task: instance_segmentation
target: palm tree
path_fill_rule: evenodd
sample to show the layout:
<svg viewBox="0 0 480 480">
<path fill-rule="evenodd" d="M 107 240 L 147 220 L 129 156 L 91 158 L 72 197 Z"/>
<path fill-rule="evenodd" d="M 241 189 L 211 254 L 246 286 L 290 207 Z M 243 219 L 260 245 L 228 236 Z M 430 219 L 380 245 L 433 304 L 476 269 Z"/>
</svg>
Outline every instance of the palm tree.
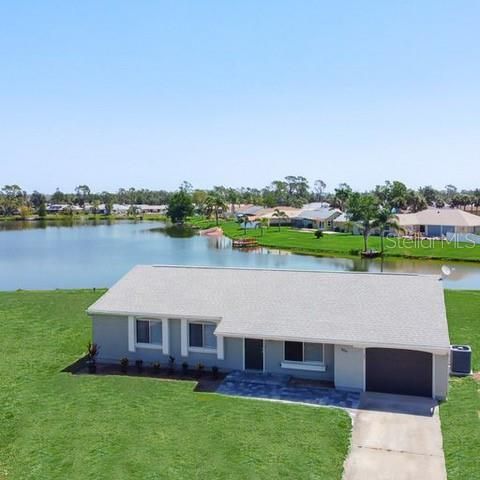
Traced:
<svg viewBox="0 0 480 480">
<path fill-rule="evenodd" d="M 208 214 L 214 213 L 217 227 L 219 224 L 219 212 L 225 212 L 228 208 L 224 200 L 220 195 L 216 194 L 211 194 L 206 198 L 205 203 L 207 210 Z"/>
<path fill-rule="evenodd" d="M 282 220 L 289 218 L 287 214 L 283 211 L 282 211 L 277 208 L 277 210 L 276 208 L 272 214 L 272 217 L 274 217 L 278 219 L 278 231 L 280 231 L 280 225 Z"/>
<path fill-rule="evenodd" d="M 267 227 L 268 229 L 269 225 L 269 219 L 267 218 L 261 218 L 260 221 L 261 236 L 263 236 L 264 232 L 264 228 Z"/>
<path fill-rule="evenodd" d="M 396 215 L 389 209 L 383 206 L 384 207 L 380 207 L 376 215 L 376 217 L 371 224 L 373 228 L 379 228 L 380 232 L 381 248 L 381 253 L 383 256 L 384 248 L 384 239 L 385 231 L 389 228 L 393 228 L 398 231 L 403 231 L 403 227 L 399 225 Z"/>
<path fill-rule="evenodd" d="M 480 201 L 480 189 L 476 189 L 473 193 L 473 206 L 475 206 L 475 210 L 477 214 L 479 213 Z"/>
<path fill-rule="evenodd" d="M 354 191 L 349 197 L 347 205 L 347 213 L 351 221 L 356 222 L 362 231 L 364 240 L 364 251 L 368 252 L 368 239 L 374 223 L 378 216 L 378 210 L 379 210 L 377 198 L 371 194 L 362 194 Z"/>
<path fill-rule="evenodd" d="M 242 224 L 243 222 L 244 230 L 244 235 L 247 235 L 247 227 L 250 220 L 248 216 L 249 215 L 243 215 L 239 217 L 239 223 Z"/>
</svg>

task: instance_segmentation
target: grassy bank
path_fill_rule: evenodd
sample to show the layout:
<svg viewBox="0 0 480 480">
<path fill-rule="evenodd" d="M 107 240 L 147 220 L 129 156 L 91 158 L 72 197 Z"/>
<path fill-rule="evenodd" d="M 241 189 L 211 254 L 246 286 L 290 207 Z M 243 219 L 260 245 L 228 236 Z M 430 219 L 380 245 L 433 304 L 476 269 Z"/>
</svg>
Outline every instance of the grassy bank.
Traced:
<svg viewBox="0 0 480 480">
<path fill-rule="evenodd" d="M 340 479 L 344 460 L 348 449 L 351 425 L 347 414 L 342 411 L 247 400 L 193 392 L 194 383 L 116 376 L 75 376 L 61 371 L 82 354 L 91 333 L 90 322 L 84 311 L 100 294 L 84 291 L 65 291 L 0 293 L 0 321 L 2 325 L 0 378 L 0 478 L 29 480 L 54 479 L 175 479 L 232 478 L 238 479 L 307 478 L 331 480 Z"/>
<path fill-rule="evenodd" d="M 233 239 L 247 237 L 255 238 L 261 246 L 283 249 L 297 253 L 324 256 L 358 256 L 363 249 L 363 237 L 359 235 L 344 234 L 340 233 L 334 234 L 326 234 L 322 237 L 317 239 L 312 232 L 286 227 L 273 227 L 261 229 L 251 229 L 246 231 L 236 223 L 231 221 L 221 223 L 222 228 L 227 236 Z M 432 259 L 450 261 L 457 261 L 480 262 L 480 245 L 473 246 L 466 243 L 453 244 L 436 240 L 425 241 L 421 244 L 416 244 L 412 241 L 408 242 L 399 238 L 385 238 L 385 256 L 403 258 Z M 216 225 L 213 221 L 202 219 L 194 219 L 191 224 L 203 229 Z M 369 240 L 369 248 L 380 250 L 381 245 L 379 236 L 371 236 Z"/>
</svg>

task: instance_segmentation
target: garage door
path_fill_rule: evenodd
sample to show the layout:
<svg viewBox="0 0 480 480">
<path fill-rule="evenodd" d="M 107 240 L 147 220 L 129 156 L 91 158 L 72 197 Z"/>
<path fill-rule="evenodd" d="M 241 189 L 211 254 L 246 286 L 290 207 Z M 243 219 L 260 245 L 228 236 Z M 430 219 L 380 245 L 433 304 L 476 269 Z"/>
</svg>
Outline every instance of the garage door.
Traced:
<svg viewBox="0 0 480 480">
<path fill-rule="evenodd" d="M 432 354 L 424 352 L 408 350 L 375 348 L 368 348 L 366 351 L 366 390 L 369 391 L 430 397 L 432 396 Z"/>
</svg>

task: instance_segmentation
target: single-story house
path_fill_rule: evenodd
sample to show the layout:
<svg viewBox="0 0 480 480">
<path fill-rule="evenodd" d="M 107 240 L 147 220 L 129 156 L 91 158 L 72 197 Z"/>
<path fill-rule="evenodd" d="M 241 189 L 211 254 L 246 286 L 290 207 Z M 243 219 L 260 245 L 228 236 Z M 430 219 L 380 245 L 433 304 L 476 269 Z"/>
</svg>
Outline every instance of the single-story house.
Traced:
<svg viewBox="0 0 480 480">
<path fill-rule="evenodd" d="M 339 209 L 321 208 L 314 210 L 301 210 L 292 220 L 292 225 L 299 228 L 306 228 L 333 229 L 333 223 L 335 219 L 343 213 Z"/>
<path fill-rule="evenodd" d="M 255 219 L 259 220 L 263 218 L 268 220 L 269 225 L 291 225 L 292 219 L 296 217 L 301 210 L 297 208 L 288 206 L 277 206 L 279 207 L 266 208 L 256 213 Z M 283 217 L 277 217 L 277 210 L 284 213 L 286 215 Z"/>
<path fill-rule="evenodd" d="M 417 233 L 427 237 L 445 237 L 450 233 L 459 234 L 473 234 L 480 233 L 480 216 L 459 209 L 447 208 L 430 208 L 416 213 L 398 214 L 397 216 L 399 225 L 403 228 L 406 233 L 413 234 Z"/>
<path fill-rule="evenodd" d="M 168 205 L 156 205 L 140 204 L 136 204 L 135 207 L 138 213 L 142 214 L 149 213 L 166 214 L 166 213 L 168 209 Z"/>
<path fill-rule="evenodd" d="M 93 340 L 100 347 L 98 361 L 118 363 L 121 358 L 166 363 L 171 355 L 178 364 L 185 362 L 192 366 L 201 363 L 207 367 L 216 366 L 222 371 L 239 370 L 288 374 L 292 376 L 331 382 L 338 389 L 353 391 L 371 391 L 417 395 L 442 399 L 447 396 L 450 347 L 442 284 L 437 277 L 424 275 L 354 273 L 228 268 L 159 266 L 136 266 L 88 309 L 93 325 Z"/>
</svg>

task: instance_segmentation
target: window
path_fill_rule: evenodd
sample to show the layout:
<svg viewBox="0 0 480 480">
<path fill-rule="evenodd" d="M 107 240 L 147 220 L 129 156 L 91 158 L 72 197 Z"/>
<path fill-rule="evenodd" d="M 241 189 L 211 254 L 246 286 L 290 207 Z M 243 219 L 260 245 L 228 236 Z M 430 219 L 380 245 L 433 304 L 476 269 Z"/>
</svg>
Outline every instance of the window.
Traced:
<svg viewBox="0 0 480 480">
<path fill-rule="evenodd" d="M 323 344 L 314 343 L 292 342 L 286 341 L 285 344 L 284 357 L 285 361 L 309 363 L 323 363 Z"/>
<path fill-rule="evenodd" d="M 136 342 L 144 344 L 162 345 L 162 320 L 149 320 L 143 319 L 136 321 Z"/>
<path fill-rule="evenodd" d="M 189 346 L 192 348 L 197 348 L 213 350 L 217 349 L 217 341 L 214 332 L 216 325 L 211 323 L 206 323 L 190 322 L 189 325 Z"/>
</svg>

